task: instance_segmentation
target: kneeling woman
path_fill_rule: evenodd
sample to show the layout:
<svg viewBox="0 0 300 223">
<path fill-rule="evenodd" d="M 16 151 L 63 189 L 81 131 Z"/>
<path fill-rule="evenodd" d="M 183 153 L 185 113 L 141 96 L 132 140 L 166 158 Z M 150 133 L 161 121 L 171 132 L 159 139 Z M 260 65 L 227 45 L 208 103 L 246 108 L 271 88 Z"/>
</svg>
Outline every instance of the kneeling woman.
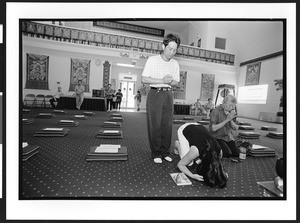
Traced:
<svg viewBox="0 0 300 223">
<path fill-rule="evenodd" d="M 179 169 L 189 177 L 199 181 L 204 181 L 208 185 L 212 187 L 217 185 L 221 188 L 225 187 L 227 182 L 227 175 L 224 171 L 221 162 L 222 155 L 222 151 L 220 146 L 215 138 L 209 134 L 208 130 L 203 126 L 197 123 L 187 123 L 178 128 L 178 135 L 179 143 L 177 140 L 175 143 L 175 149 L 178 152 L 181 159 L 177 165 Z M 197 167 L 197 173 L 192 173 L 187 167 L 187 165 L 191 165 L 198 158 L 201 160 Z"/>
</svg>

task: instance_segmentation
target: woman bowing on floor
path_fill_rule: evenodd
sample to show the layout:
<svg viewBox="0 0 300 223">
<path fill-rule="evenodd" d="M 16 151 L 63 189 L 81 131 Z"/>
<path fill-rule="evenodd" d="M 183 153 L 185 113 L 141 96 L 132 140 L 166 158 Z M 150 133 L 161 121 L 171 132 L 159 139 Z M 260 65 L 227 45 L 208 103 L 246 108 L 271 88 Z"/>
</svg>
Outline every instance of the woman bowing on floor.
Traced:
<svg viewBox="0 0 300 223">
<path fill-rule="evenodd" d="M 203 126 L 197 123 L 187 123 L 178 128 L 178 141 L 175 142 L 175 152 L 179 155 L 181 159 L 178 164 L 177 167 L 184 173 L 189 177 L 199 181 L 204 181 L 208 185 L 212 187 L 214 186 L 218 186 L 221 188 L 225 187 L 227 183 L 227 179 L 228 175 L 224 171 L 221 162 L 222 154 L 222 150 L 217 141 L 214 137 L 210 135 L 207 129 Z M 196 163 L 197 166 L 196 173 L 192 173 L 187 166 L 191 166 L 195 160 L 197 160 Z"/>
</svg>

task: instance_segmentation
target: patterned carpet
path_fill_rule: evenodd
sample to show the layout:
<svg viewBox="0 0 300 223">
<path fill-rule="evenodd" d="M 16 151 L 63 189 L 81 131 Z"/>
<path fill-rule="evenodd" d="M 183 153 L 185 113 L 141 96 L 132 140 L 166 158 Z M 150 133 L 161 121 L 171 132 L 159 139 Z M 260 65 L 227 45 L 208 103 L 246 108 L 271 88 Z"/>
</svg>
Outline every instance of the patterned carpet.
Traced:
<svg viewBox="0 0 300 223">
<path fill-rule="evenodd" d="M 29 113 L 24 113 L 22 118 L 34 118 L 34 123 L 27 125 L 22 125 L 23 142 L 27 142 L 31 145 L 40 145 L 39 153 L 26 161 L 21 161 L 22 169 L 20 176 L 20 199 L 47 199 L 68 198 L 141 199 L 229 199 L 236 198 L 240 199 L 249 198 L 264 199 L 262 189 L 257 186 L 257 181 L 272 181 L 276 176 L 275 167 L 276 159 L 283 155 L 283 140 L 269 138 L 265 136 L 268 132 L 260 130 L 261 126 L 265 125 L 277 127 L 278 131 L 282 131 L 282 124 L 268 123 L 255 120 L 239 118 L 238 121 L 250 122 L 257 132 L 261 134 L 261 138 L 247 140 L 252 143 L 267 146 L 276 150 L 278 155 L 274 157 L 247 157 L 244 162 L 235 163 L 229 158 L 223 158 L 224 169 L 229 175 L 227 187 L 223 189 L 211 188 L 200 182 L 191 179 L 193 185 L 185 186 L 177 186 L 170 177 L 170 173 L 179 172 L 176 166 L 180 157 L 171 152 L 173 162 L 169 163 L 165 161 L 161 164 L 155 164 L 150 156 L 146 126 L 146 114 L 135 112 L 121 112 L 124 118 L 122 123 L 123 139 L 100 139 L 95 137 L 99 129 L 103 129 L 100 124 L 108 120 L 111 113 L 105 112 L 95 112 L 96 116 L 88 116 L 87 120 L 79 120 L 78 127 L 71 127 L 67 137 L 33 137 L 34 132 L 42 128 L 51 127 L 57 127 L 57 121 L 63 119 L 70 119 L 73 114 L 82 114 L 84 111 L 68 110 L 66 114 L 58 114 L 52 119 L 39 119 L 34 116 L 41 112 L 52 112 L 52 109 L 31 109 Z M 108 161 L 86 162 L 85 157 L 91 146 L 99 145 L 103 143 L 120 144 L 128 147 L 128 161 Z M 177 138 L 177 129 L 182 124 L 173 124 L 173 130 L 172 151 L 174 142 Z M 173 119 L 183 119 L 184 115 L 175 115 Z M 200 121 L 200 116 L 195 118 Z M 191 171 L 196 167 L 192 166 Z"/>
</svg>

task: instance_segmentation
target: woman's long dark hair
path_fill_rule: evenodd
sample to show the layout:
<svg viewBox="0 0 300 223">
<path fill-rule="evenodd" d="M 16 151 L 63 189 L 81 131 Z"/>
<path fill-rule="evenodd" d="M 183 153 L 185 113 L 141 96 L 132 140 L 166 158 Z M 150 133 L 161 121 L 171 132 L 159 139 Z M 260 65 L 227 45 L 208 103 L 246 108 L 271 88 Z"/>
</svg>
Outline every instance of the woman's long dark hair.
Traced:
<svg viewBox="0 0 300 223">
<path fill-rule="evenodd" d="M 202 162 L 198 165 L 197 170 L 198 174 L 203 176 L 204 181 L 208 186 L 212 187 L 217 186 L 221 188 L 225 187 L 227 183 L 227 179 L 225 175 L 221 161 L 220 152 L 221 152 L 221 148 L 218 143 L 216 139 L 212 137 L 209 137 L 206 141 L 202 156 Z"/>
</svg>

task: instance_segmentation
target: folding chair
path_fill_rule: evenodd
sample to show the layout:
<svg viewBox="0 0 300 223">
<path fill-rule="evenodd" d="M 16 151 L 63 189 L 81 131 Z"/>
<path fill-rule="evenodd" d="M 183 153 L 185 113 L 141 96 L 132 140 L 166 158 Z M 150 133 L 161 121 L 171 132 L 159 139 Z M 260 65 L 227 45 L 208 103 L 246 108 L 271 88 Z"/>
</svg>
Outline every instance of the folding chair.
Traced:
<svg viewBox="0 0 300 223">
<path fill-rule="evenodd" d="M 33 94 L 27 94 L 25 97 L 24 102 L 24 106 L 29 107 L 29 106 L 32 107 L 34 106 L 36 101 L 34 100 L 36 100 L 36 96 Z"/>
<path fill-rule="evenodd" d="M 54 97 L 51 95 L 46 95 L 45 98 L 45 107 L 49 107 L 47 106 L 51 107 L 51 105 L 50 100 Z M 56 103 L 58 102 L 54 102 L 54 104 Z"/>
<path fill-rule="evenodd" d="M 39 95 L 36 95 L 36 104 L 35 102 L 37 108 L 39 105 L 41 107 L 45 106 L 45 95 L 41 94 L 37 94 Z"/>
</svg>

